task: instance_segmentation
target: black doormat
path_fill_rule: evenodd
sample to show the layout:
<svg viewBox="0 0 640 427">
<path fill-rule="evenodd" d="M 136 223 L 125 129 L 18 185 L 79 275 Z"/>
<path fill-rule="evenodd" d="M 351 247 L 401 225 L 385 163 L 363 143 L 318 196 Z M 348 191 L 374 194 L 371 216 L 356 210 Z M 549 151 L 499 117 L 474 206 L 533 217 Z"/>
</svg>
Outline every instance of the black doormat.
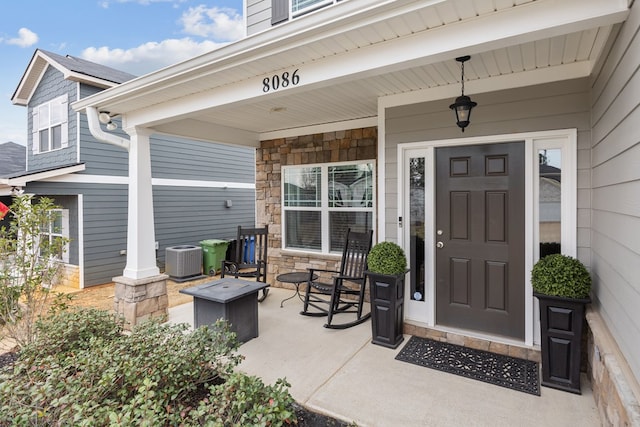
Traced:
<svg viewBox="0 0 640 427">
<path fill-rule="evenodd" d="M 539 372 L 538 363 L 531 361 L 493 353 L 429 339 L 412 336 L 395 358 L 398 360 L 485 382 L 515 390 L 540 396 Z"/>
</svg>

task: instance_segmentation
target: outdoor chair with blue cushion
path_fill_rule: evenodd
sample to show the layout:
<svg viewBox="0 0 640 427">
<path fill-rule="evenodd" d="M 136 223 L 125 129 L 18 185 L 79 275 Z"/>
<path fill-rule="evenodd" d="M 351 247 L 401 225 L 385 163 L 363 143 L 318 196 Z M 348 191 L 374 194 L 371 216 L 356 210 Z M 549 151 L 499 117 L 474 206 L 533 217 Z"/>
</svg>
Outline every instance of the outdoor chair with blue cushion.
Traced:
<svg viewBox="0 0 640 427">
<path fill-rule="evenodd" d="M 357 325 L 369 319 L 371 315 L 370 311 L 363 314 L 363 307 L 365 299 L 365 274 L 367 257 L 372 243 L 372 230 L 365 232 L 355 232 L 348 229 L 346 237 L 339 270 L 330 270 L 309 268 L 309 278 L 304 300 L 304 307 L 301 314 L 311 316 L 327 316 L 326 328 L 342 329 Z M 355 314 L 355 320 L 349 322 L 339 323 L 334 323 L 334 316 L 347 313 Z M 315 274 L 320 278 L 311 281 Z"/>
<path fill-rule="evenodd" d="M 237 278 L 255 278 L 257 282 L 267 283 L 267 258 L 268 236 L 268 225 L 260 228 L 255 228 L 238 226 L 237 233 L 237 238 L 235 244 L 235 254 L 232 254 L 233 259 L 222 261 L 221 270 L 221 279 L 228 275 Z M 257 301 L 262 302 L 267 296 L 270 288 L 263 288 L 261 297 Z"/>
</svg>

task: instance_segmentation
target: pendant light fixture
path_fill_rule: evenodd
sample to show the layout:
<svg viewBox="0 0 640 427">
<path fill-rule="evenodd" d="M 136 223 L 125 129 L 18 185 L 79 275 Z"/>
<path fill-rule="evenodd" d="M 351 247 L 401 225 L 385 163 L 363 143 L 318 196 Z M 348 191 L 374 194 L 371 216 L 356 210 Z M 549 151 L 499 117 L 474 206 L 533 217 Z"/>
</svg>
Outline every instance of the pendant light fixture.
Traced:
<svg viewBox="0 0 640 427">
<path fill-rule="evenodd" d="M 461 96 L 457 97 L 454 103 L 450 105 L 450 109 L 454 110 L 456 117 L 456 125 L 461 128 L 463 133 L 465 128 L 469 125 L 471 112 L 472 108 L 476 106 L 476 102 L 471 101 L 470 97 L 464 95 L 464 62 L 470 59 L 470 56 L 457 57 L 456 60 L 461 63 Z"/>
</svg>

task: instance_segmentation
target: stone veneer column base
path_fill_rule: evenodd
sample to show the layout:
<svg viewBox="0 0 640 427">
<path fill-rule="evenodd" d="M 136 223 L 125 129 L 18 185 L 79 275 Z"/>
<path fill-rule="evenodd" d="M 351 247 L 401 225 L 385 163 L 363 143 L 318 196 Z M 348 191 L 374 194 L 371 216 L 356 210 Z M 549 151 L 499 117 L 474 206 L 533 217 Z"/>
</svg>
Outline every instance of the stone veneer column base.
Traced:
<svg viewBox="0 0 640 427">
<path fill-rule="evenodd" d="M 165 274 L 161 274 L 156 276 L 140 279 L 133 279 L 122 276 L 113 278 L 115 285 L 114 308 L 117 314 L 122 315 L 125 320 L 125 329 L 131 329 L 136 325 L 153 318 L 160 318 L 168 316 L 168 298 L 166 282 L 169 276 Z"/>
</svg>

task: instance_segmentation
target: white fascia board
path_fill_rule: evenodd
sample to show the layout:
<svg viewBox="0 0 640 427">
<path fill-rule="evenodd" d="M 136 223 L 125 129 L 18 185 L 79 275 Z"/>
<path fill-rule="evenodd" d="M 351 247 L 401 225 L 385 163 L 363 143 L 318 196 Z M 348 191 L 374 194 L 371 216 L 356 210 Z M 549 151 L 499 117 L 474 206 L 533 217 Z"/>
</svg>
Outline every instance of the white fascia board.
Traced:
<svg viewBox="0 0 640 427">
<path fill-rule="evenodd" d="M 216 72 L 233 68 L 291 49 L 308 44 L 310 41 L 322 39 L 344 31 L 345 23 L 351 27 L 364 24 L 363 17 L 371 16 L 376 17 L 383 13 L 390 17 L 394 14 L 436 5 L 451 0 L 433 0 L 417 2 L 410 0 L 390 0 L 382 1 L 360 0 L 350 0 L 315 13 L 310 14 L 255 34 L 202 55 L 131 80 L 102 93 L 95 94 L 73 104 L 72 107 L 77 111 L 82 111 L 88 106 L 99 106 L 111 101 L 117 102 L 133 93 L 139 94 L 145 91 L 154 91 L 165 86 L 193 80 L 198 77 L 211 75 Z"/>
<path fill-rule="evenodd" d="M 9 185 L 14 186 L 25 186 L 27 183 L 35 181 L 42 181 L 47 180 L 51 178 L 57 177 L 69 174 L 73 174 L 77 172 L 84 171 L 86 168 L 85 163 L 80 165 L 76 165 L 54 170 L 41 172 L 19 177 L 9 179 Z"/>
<path fill-rule="evenodd" d="M 200 121 L 193 119 L 185 119 L 171 122 L 169 127 L 161 124 L 153 127 L 154 132 L 163 133 L 177 136 L 206 141 L 210 141 L 213 134 L 216 142 L 253 147 L 259 147 L 260 141 L 258 133 Z M 127 122 L 126 117 L 123 120 L 125 127 Z"/>
<path fill-rule="evenodd" d="M 345 130 L 378 126 L 378 117 L 371 117 L 362 119 L 348 120 L 339 122 L 335 122 L 318 125 L 309 126 L 294 128 L 262 133 L 258 135 L 260 141 L 299 136 L 338 131 Z"/>
<path fill-rule="evenodd" d="M 126 114 L 127 126 L 150 126 L 175 117 L 216 107 L 259 99 L 265 96 L 275 97 L 296 92 L 296 93 L 362 77 L 390 72 L 410 66 L 430 64 L 450 59 L 463 54 L 473 54 L 517 44 L 588 29 L 596 25 L 609 25 L 624 20 L 628 13 L 624 0 L 613 0 L 605 2 L 598 0 L 567 0 L 552 3 L 541 0 L 497 13 L 443 26 L 409 36 L 361 48 L 355 51 L 318 60 L 299 67 L 300 83 L 271 94 L 262 93 L 262 75 L 240 82 L 186 96 L 178 100 L 161 104 Z"/>
</svg>

